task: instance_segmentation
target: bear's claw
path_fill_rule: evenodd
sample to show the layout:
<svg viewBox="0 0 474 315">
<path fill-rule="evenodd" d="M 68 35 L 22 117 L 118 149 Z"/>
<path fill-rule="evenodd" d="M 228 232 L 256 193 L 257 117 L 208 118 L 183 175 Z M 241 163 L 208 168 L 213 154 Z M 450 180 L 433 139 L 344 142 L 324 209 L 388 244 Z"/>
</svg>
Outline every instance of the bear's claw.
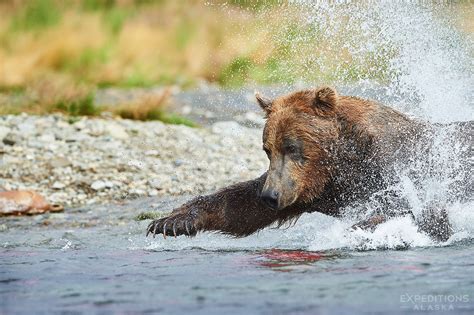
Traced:
<svg viewBox="0 0 474 315">
<path fill-rule="evenodd" d="M 196 234 L 196 230 L 194 226 L 190 220 L 187 216 L 182 214 L 172 215 L 169 217 L 158 219 L 153 221 L 148 225 L 147 230 L 146 237 L 151 233 L 155 239 L 156 234 L 162 234 L 165 239 L 167 235 L 172 235 L 176 237 L 180 235 L 194 236 Z"/>
</svg>

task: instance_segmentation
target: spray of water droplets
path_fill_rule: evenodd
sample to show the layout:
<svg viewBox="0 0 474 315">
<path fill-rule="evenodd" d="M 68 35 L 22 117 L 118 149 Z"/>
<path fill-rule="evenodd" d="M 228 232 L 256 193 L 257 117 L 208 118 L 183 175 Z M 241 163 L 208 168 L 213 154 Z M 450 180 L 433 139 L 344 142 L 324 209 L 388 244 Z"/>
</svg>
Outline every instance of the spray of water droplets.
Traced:
<svg viewBox="0 0 474 315">
<path fill-rule="evenodd" d="M 282 7 L 284 32 L 273 32 L 274 40 L 296 57 L 282 64 L 287 74 L 303 85 L 322 84 L 325 79 L 337 84 L 358 86 L 362 91 L 377 86 L 384 96 L 392 100 L 392 106 L 419 119 L 437 123 L 474 120 L 474 109 L 473 40 L 455 28 L 449 5 L 409 2 L 401 5 L 397 2 L 384 1 L 364 3 L 294 1 Z M 346 247 L 359 249 L 392 248 L 434 245 L 429 237 L 417 231 L 417 227 L 407 218 L 395 219 L 380 225 L 374 232 L 352 231 L 348 228 L 354 223 L 349 220 L 342 221 L 317 214 L 304 214 L 295 226 L 285 230 L 265 229 L 258 234 L 242 239 L 231 239 L 222 235 L 203 234 L 193 239 L 179 239 L 165 242 L 150 243 L 149 248 L 181 249 L 191 247 L 200 247 L 213 250 L 252 249 L 275 247 L 317 250 Z M 409 202 L 409 208 L 418 216 L 424 206 L 435 200 L 444 206 L 454 227 L 455 233 L 446 244 L 474 237 L 474 201 L 452 199 L 447 192 L 447 187 L 470 171 L 461 168 L 459 156 L 472 154 L 456 142 L 458 134 L 449 128 L 436 132 L 433 139 L 434 146 L 428 158 L 429 171 L 420 169 L 415 179 L 410 171 L 422 167 L 415 161 L 399 169 L 400 182 L 397 189 Z M 262 12 L 262 22 L 271 17 Z"/>
</svg>

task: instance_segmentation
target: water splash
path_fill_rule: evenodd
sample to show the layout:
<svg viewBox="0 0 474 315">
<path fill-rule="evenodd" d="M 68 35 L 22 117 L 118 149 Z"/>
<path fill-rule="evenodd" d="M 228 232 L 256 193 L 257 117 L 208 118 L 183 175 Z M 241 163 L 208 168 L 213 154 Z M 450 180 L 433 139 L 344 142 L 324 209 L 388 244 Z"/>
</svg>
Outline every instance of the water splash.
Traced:
<svg viewBox="0 0 474 315">
<path fill-rule="evenodd" d="M 474 77 L 472 57 L 473 41 L 463 37 L 453 25 L 449 15 L 442 16 L 442 12 L 438 6 L 425 7 L 414 2 L 409 5 L 400 7 L 388 6 L 380 11 L 386 24 L 399 27 L 388 27 L 389 36 L 400 48 L 399 53 L 392 61 L 392 67 L 397 70 L 398 74 L 390 84 L 388 89 L 400 93 L 406 93 L 410 99 L 416 98 L 420 100 L 417 107 L 403 109 L 434 122 L 445 122 L 472 120 L 474 116 L 473 111 L 473 95 Z M 403 20 L 396 20 L 402 16 Z"/>
<path fill-rule="evenodd" d="M 312 76 L 306 74 L 318 68 L 320 72 L 334 71 L 336 81 L 361 87 L 363 97 L 364 90 L 376 86 L 380 92 L 376 97 L 382 100 L 389 98 L 395 108 L 432 123 L 474 120 L 474 69 L 472 55 L 474 50 L 472 38 L 466 37 L 455 28 L 449 5 L 412 2 L 404 3 L 402 7 L 396 2 L 387 1 L 351 4 L 334 2 L 315 5 L 313 1 L 293 1 L 290 5 L 303 7 L 299 21 L 312 30 L 312 34 L 299 34 L 277 39 L 290 46 L 295 54 L 298 48 L 310 50 L 318 38 L 328 43 L 327 54 L 311 55 L 305 60 L 294 60 L 310 65 L 303 69 L 290 63 L 286 65 L 289 72 L 293 68 L 303 72 L 294 75 L 304 79 Z M 213 250 L 242 250 L 272 248 L 323 250 L 334 248 L 349 248 L 358 250 L 384 248 L 404 248 L 408 246 L 428 246 L 439 245 L 418 230 L 417 226 L 408 218 L 397 218 L 380 225 L 372 232 L 349 229 L 356 222 L 350 219 L 342 221 L 315 213 L 303 215 L 294 226 L 286 230 L 265 229 L 258 234 L 242 239 L 233 239 L 220 235 L 204 233 L 193 239 L 181 238 L 148 243 L 147 249 L 179 249 L 197 247 Z M 459 177 L 466 176 L 466 170 L 461 167 L 459 156 L 466 155 L 466 148 L 460 145 L 457 140 L 460 135 L 448 128 L 440 128 L 434 134 L 433 145 L 427 166 L 422 166 L 418 160 L 404 165 L 398 170 L 400 180 L 397 189 L 409 202 L 410 209 L 418 218 L 425 206 L 436 200 L 444 206 L 454 229 L 454 234 L 444 245 L 468 238 L 474 238 L 474 202 L 452 199 L 448 192 L 449 188 Z M 364 72 L 352 72 L 347 62 L 373 65 Z M 383 73 L 382 80 L 378 81 L 366 79 L 375 73 Z M 328 64 L 326 58 L 332 58 L 334 69 L 321 69 Z M 307 86 L 315 82 L 302 82 Z M 342 52 L 333 50 L 342 47 Z"/>
<path fill-rule="evenodd" d="M 395 100 L 392 105 L 403 111 L 434 122 L 466 121 L 474 119 L 474 64 L 472 56 L 474 49 L 474 38 L 460 32 L 455 23 L 456 16 L 452 12 L 452 5 L 412 1 L 401 5 L 395 2 L 385 1 L 365 3 L 330 2 L 320 3 L 301 0 L 291 2 L 296 6 L 304 7 L 300 23 L 312 26 L 314 33 L 300 34 L 295 37 L 283 37 L 278 40 L 296 49 L 307 51 L 312 49 L 316 53 L 308 56 L 302 61 L 298 60 L 287 65 L 288 69 L 298 69 L 301 80 L 311 77 L 307 72 L 315 72 L 317 67 L 309 67 L 302 71 L 295 62 L 326 67 L 331 64 L 331 69 L 321 69 L 322 73 L 334 72 L 334 81 L 341 83 L 353 82 L 357 85 L 369 87 L 380 84 L 388 96 Z M 325 42 L 325 54 L 316 54 L 320 49 L 319 42 Z M 380 78 L 379 83 L 366 78 Z"/>
</svg>

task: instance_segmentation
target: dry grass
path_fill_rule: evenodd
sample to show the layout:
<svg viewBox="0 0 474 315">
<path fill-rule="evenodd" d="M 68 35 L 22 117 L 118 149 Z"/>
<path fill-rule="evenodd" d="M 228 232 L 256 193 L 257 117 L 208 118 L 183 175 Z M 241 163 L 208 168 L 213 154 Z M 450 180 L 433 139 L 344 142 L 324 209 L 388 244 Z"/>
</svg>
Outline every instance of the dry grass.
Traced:
<svg viewBox="0 0 474 315">
<path fill-rule="evenodd" d="M 171 94 L 171 89 L 167 88 L 158 94 L 148 94 L 141 97 L 135 101 L 130 103 L 120 105 L 109 108 L 110 111 L 115 113 L 124 118 L 132 119 L 137 120 L 149 120 L 158 119 L 161 114 L 165 112 L 167 103 Z"/>
<path fill-rule="evenodd" d="M 110 85 L 141 86 L 161 83 L 186 85 L 199 76 L 214 81 L 219 75 L 219 69 L 240 54 L 247 53 L 249 49 L 242 40 L 236 39 L 233 33 L 242 22 L 249 23 L 252 15 L 247 12 L 234 8 L 229 12 L 219 7 L 206 6 L 203 1 L 187 1 L 185 6 L 181 1 L 165 1 L 161 3 L 136 6 L 125 3 L 113 9 L 95 10 L 81 10 L 77 4 L 73 9 L 61 7 L 60 2 L 48 1 L 56 4 L 62 17 L 52 25 L 23 28 L 14 27 L 17 16 L 23 16 L 23 7 L 2 5 L 3 14 L 0 24 L 0 86 L 6 88 L 27 86 L 38 77 L 50 73 L 59 73 L 96 85 Z M 226 30 L 234 30 L 226 35 Z M 229 41 L 233 43 L 229 51 Z"/>
<path fill-rule="evenodd" d="M 29 96 L 33 103 L 40 104 L 49 109 L 55 107 L 60 103 L 70 103 L 77 99 L 81 99 L 90 94 L 90 90 L 86 87 L 82 85 L 79 85 L 65 78 L 50 78 L 46 77 L 46 78 L 37 79 L 28 86 L 26 93 Z"/>
<path fill-rule="evenodd" d="M 60 112 L 71 115 L 97 115 L 101 110 L 94 105 L 94 97 L 93 88 L 87 85 L 76 82 L 65 76 L 53 75 L 45 75 L 47 76 L 37 78 L 29 84 L 24 90 L 11 93 L 6 97 L 0 98 L 0 114 L 19 113 L 24 112 L 32 114 L 39 114 L 56 112 Z"/>
<path fill-rule="evenodd" d="M 244 84 L 293 83 L 298 81 L 331 83 L 336 80 L 387 79 L 392 75 L 388 66 L 390 59 L 396 53 L 396 47 L 373 47 L 373 53 L 357 55 L 344 48 L 344 41 L 355 36 L 354 29 L 342 29 L 329 36 L 303 20 L 305 8 L 283 4 L 271 5 L 274 1 L 249 2 L 240 0 L 228 1 L 189 0 L 185 1 L 101 0 L 0 0 L 0 90 L 16 93 L 25 93 L 32 102 L 26 105 L 5 104 L 0 96 L 0 112 L 32 111 L 37 112 L 56 110 L 78 112 L 95 112 L 94 105 L 90 105 L 91 93 L 98 87 L 111 86 L 132 87 L 136 86 L 169 85 L 189 86 L 202 79 L 229 87 L 237 87 Z M 472 11 L 468 2 L 456 6 L 460 27 L 468 33 L 472 32 Z M 125 109 L 129 116 L 144 119 L 161 100 L 140 100 L 140 109 Z M 338 24 L 344 25 L 345 16 L 337 16 Z M 70 105 L 77 96 L 81 105 Z M 354 42 L 364 43 L 362 36 Z"/>
<path fill-rule="evenodd" d="M 73 80 L 97 86 L 146 86 L 160 84 L 175 84 L 186 86 L 201 78 L 228 86 L 237 86 L 253 81 L 258 83 L 281 82 L 318 78 L 329 80 L 333 77 L 336 69 L 348 67 L 349 62 L 355 62 L 348 53 L 340 50 L 341 39 L 348 34 L 341 34 L 339 38 L 323 38 L 301 22 L 301 8 L 286 5 L 270 6 L 265 9 L 253 10 L 233 5 L 225 5 L 218 1 L 167 1 L 146 2 L 142 5 L 135 5 L 135 1 L 117 1 L 115 6 L 105 8 L 98 5 L 108 2 L 96 0 L 71 1 L 72 5 L 66 7 L 62 1 L 48 0 L 16 1 L 3 1 L 0 28 L 0 88 L 25 87 L 44 75 L 53 73 L 68 76 Z M 54 16 L 49 17 L 47 9 L 36 22 L 31 22 L 32 13 L 28 13 L 32 3 L 44 3 L 35 7 L 36 12 L 46 4 L 53 7 Z M 312 71 L 307 71 L 317 57 L 325 64 Z M 96 3 L 96 10 L 84 9 L 84 3 Z M 356 65 L 363 76 L 368 65 Z M 306 35 L 305 42 L 295 40 L 298 34 Z"/>
</svg>

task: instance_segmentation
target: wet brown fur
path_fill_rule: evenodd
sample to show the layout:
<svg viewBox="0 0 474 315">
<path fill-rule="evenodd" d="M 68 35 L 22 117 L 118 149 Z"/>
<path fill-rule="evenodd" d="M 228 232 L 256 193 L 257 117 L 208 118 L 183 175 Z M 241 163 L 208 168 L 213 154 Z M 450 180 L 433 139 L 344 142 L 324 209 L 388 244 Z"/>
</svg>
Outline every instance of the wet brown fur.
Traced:
<svg viewBox="0 0 474 315">
<path fill-rule="evenodd" d="M 213 194 L 196 198 L 173 211 L 171 216 L 153 221 L 148 228 L 148 233 L 179 234 L 193 235 L 200 231 L 217 231 L 237 236 L 247 236 L 275 222 L 279 225 L 296 220 L 304 212 L 319 212 L 336 217 L 341 215 L 340 209 L 354 202 L 367 199 L 375 192 L 390 184 L 381 174 L 389 172 L 394 161 L 407 158 L 424 134 L 430 131 L 428 127 L 390 108 L 372 101 L 346 96 L 338 96 L 336 91 L 328 86 L 313 90 L 299 91 L 272 101 L 257 94 L 257 101 L 265 112 L 267 120 L 263 134 L 263 147 L 269 153 L 270 167 L 266 173 L 256 179 L 227 187 Z M 270 208 L 261 200 L 260 195 L 263 189 L 270 187 L 283 191 L 281 199 L 283 207 L 277 211 Z M 288 137 L 303 141 L 303 151 L 301 159 L 285 160 L 283 144 Z M 280 170 L 271 163 L 280 165 Z"/>
</svg>

